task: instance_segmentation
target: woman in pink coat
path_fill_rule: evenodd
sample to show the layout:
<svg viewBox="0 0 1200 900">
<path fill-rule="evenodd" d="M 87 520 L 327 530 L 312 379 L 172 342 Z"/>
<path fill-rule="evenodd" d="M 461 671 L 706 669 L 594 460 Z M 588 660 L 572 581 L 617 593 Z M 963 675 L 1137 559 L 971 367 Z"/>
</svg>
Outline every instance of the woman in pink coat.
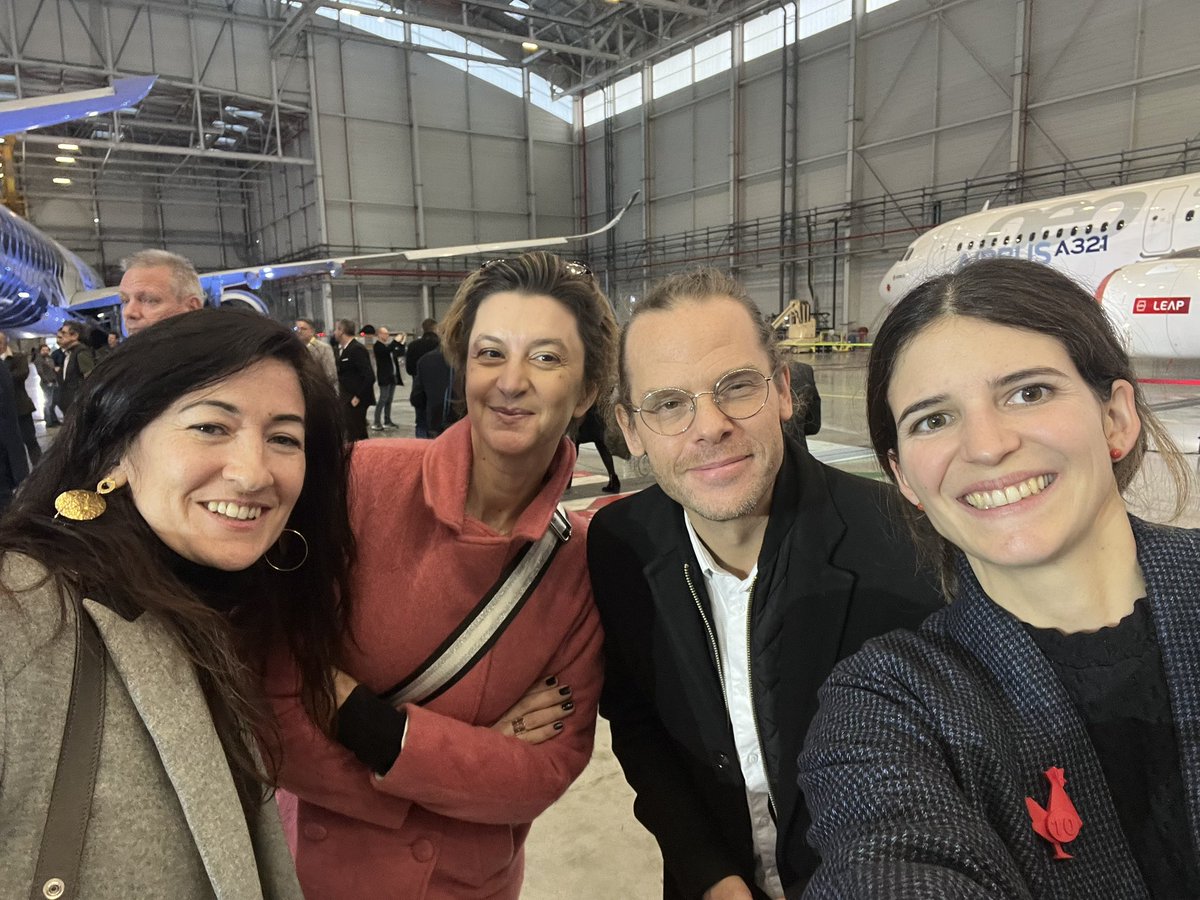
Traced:
<svg viewBox="0 0 1200 900">
<path fill-rule="evenodd" d="M 427 701 L 394 705 L 385 699 L 461 626 L 521 549 L 544 535 L 573 470 L 576 450 L 564 434 L 598 396 L 607 396 L 615 367 L 616 326 L 609 306 L 587 268 L 540 251 L 490 263 L 465 280 L 443 324 L 443 349 L 463 388 L 468 416 L 433 441 L 375 440 L 355 447 L 351 468 L 351 517 L 359 548 L 352 574 L 353 624 L 337 676 L 339 709 L 334 736 L 325 736 L 296 702 L 297 677 L 284 658 L 277 659 L 270 674 L 282 740 L 281 803 L 291 819 L 291 837 L 302 887 L 309 898 L 516 898 L 523 878 L 523 844 L 532 820 L 556 800 L 584 768 L 591 754 L 601 674 L 601 629 L 586 575 L 584 521 L 571 516 L 573 530 L 496 644 L 451 687 Z"/>
</svg>

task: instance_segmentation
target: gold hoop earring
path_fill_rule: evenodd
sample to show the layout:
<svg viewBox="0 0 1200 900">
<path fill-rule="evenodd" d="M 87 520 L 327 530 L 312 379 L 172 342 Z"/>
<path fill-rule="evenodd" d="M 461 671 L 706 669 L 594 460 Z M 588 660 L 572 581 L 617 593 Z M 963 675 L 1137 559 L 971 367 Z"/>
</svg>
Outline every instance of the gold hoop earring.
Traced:
<svg viewBox="0 0 1200 900">
<path fill-rule="evenodd" d="M 55 519 L 61 517 L 74 521 L 91 521 L 103 515 L 107 508 L 103 495 L 109 494 L 116 490 L 120 485 L 113 477 L 106 477 L 98 483 L 95 491 L 80 489 L 64 491 L 55 498 L 54 504 L 56 511 Z"/>
<path fill-rule="evenodd" d="M 296 536 L 300 541 L 302 545 L 302 555 L 298 562 L 291 566 L 279 565 L 272 561 L 269 556 L 270 550 L 264 554 L 263 559 L 269 567 L 278 572 L 286 573 L 295 571 L 303 566 L 307 559 L 309 553 L 309 549 L 307 541 L 302 533 L 295 529 L 289 528 L 285 528 L 277 541 L 275 546 L 282 546 L 283 535 L 289 533 Z"/>
</svg>

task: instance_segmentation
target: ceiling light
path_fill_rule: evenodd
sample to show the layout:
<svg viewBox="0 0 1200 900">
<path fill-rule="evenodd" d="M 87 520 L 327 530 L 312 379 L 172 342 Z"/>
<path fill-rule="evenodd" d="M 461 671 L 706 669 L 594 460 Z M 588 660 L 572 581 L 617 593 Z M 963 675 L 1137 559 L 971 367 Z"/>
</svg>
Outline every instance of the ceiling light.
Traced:
<svg viewBox="0 0 1200 900">
<path fill-rule="evenodd" d="M 524 41 L 521 46 L 524 51 L 532 53 L 539 49 L 539 45 L 535 42 L 531 41 Z"/>
<path fill-rule="evenodd" d="M 86 117 L 95 117 L 99 115 L 99 111 L 90 111 L 86 113 Z"/>
<path fill-rule="evenodd" d="M 62 164 L 73 164 L 76 162 L 76 158 L 72 156 L 61 155 L 55 157 L 55 161 Z"/>
<path fill-rule="evenodd" d="M 56 177 L 52 179 L 54 184 L 63 185 L 69 185 L 72 183 L 70 178 L 60 177 Z"/>
<path fill-rule="evenodd" d="M 99 224 L 101 222 L 100 221 L 99 217 L 94 217 L 93 219 L 93 223 L 95 224 Z"/>
<path fill-rule="evenodd" d="M 79 151 L 80 148 L 79 145 L 71 143 L 61 143 L 57 145 L 59 150 L 68 151 Z"/>
</svg>

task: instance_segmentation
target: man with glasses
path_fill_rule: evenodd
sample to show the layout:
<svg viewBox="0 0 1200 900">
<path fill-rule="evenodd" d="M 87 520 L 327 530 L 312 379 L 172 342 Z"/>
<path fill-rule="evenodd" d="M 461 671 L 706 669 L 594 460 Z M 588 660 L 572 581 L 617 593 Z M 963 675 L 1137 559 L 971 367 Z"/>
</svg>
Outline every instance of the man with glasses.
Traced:
<svg viewBox="0 0 1200 900">
<path fill-rule="evenodd" d="M 809 822 L 796 782 L 796 759 L 817 703 L 817 689 L 837 660 L 855 651 L 865 639 L 898 627 L 914 627 L 940 604 L 931 579 L 920 578 L 912 549 L 884 511 L 892 489 L 821 465 L 782 430 L 794 411 L 788 371 L 756 306 L 737 282 L 718 270 L 706 269 L 669 277 L 637 305 L 623 333 L 617 418 L 632 453 L 645 455 L 659 485 L 599 510 L 589 529 L 589 567 L 606 634 L 606 678 L 599 711 L 610 720 L 614 750 L 637 797 L 634 813 L 655 836 L 664 856 L 664 897 L 719 900 L 795 896 L 818 862 L 803 838 Z"/>
</svg>

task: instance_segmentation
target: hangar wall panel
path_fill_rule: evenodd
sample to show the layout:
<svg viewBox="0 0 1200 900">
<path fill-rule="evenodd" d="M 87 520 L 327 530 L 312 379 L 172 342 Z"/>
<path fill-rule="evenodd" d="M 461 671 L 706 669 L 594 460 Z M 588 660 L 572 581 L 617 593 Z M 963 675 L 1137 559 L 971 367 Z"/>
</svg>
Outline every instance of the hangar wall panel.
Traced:
<svg viewBox="0 0 1200 900">
<path fill-rule="evenodd" d="M 1200 126 L 1194 113 L 1200 88 L 1200 44 L 1191 0 L 903 0 L 744 64 L 735 79 L 726 73 L 647 103 L 608 124 L 588 124 L 584 136 L 588 175 L 585 201 L 590 226 L 599 225 L 605 211 L 605 185 L 643 183 L 650 212 L 622 222 L 617 248 L 591 250 L 600 259 L 612 259 L 614 290 L 633 290 L 701 255 L 699 243 L 711 240 L 710 255 L 721 260 L 731 244 L 738 252 L 731 259 L 764 309 L 806 292 L 811 279 L 818 308 L 838 326 L 873 325 L 882 317 L 878 282 L 889 264 L 922 229 L 980 207 L 1083 189 L 1110 181 L 1115 170 L 1136 182 L 1200 166 Z M 738 109 L 736 207 L 717 201 L 716 178 L 728 181 L 730 109 Z M 1106 181 L 1086 174 L 1109 164 Z M 1025 76 L 1025 103 L 1014 90 Z"/>
</svg>

